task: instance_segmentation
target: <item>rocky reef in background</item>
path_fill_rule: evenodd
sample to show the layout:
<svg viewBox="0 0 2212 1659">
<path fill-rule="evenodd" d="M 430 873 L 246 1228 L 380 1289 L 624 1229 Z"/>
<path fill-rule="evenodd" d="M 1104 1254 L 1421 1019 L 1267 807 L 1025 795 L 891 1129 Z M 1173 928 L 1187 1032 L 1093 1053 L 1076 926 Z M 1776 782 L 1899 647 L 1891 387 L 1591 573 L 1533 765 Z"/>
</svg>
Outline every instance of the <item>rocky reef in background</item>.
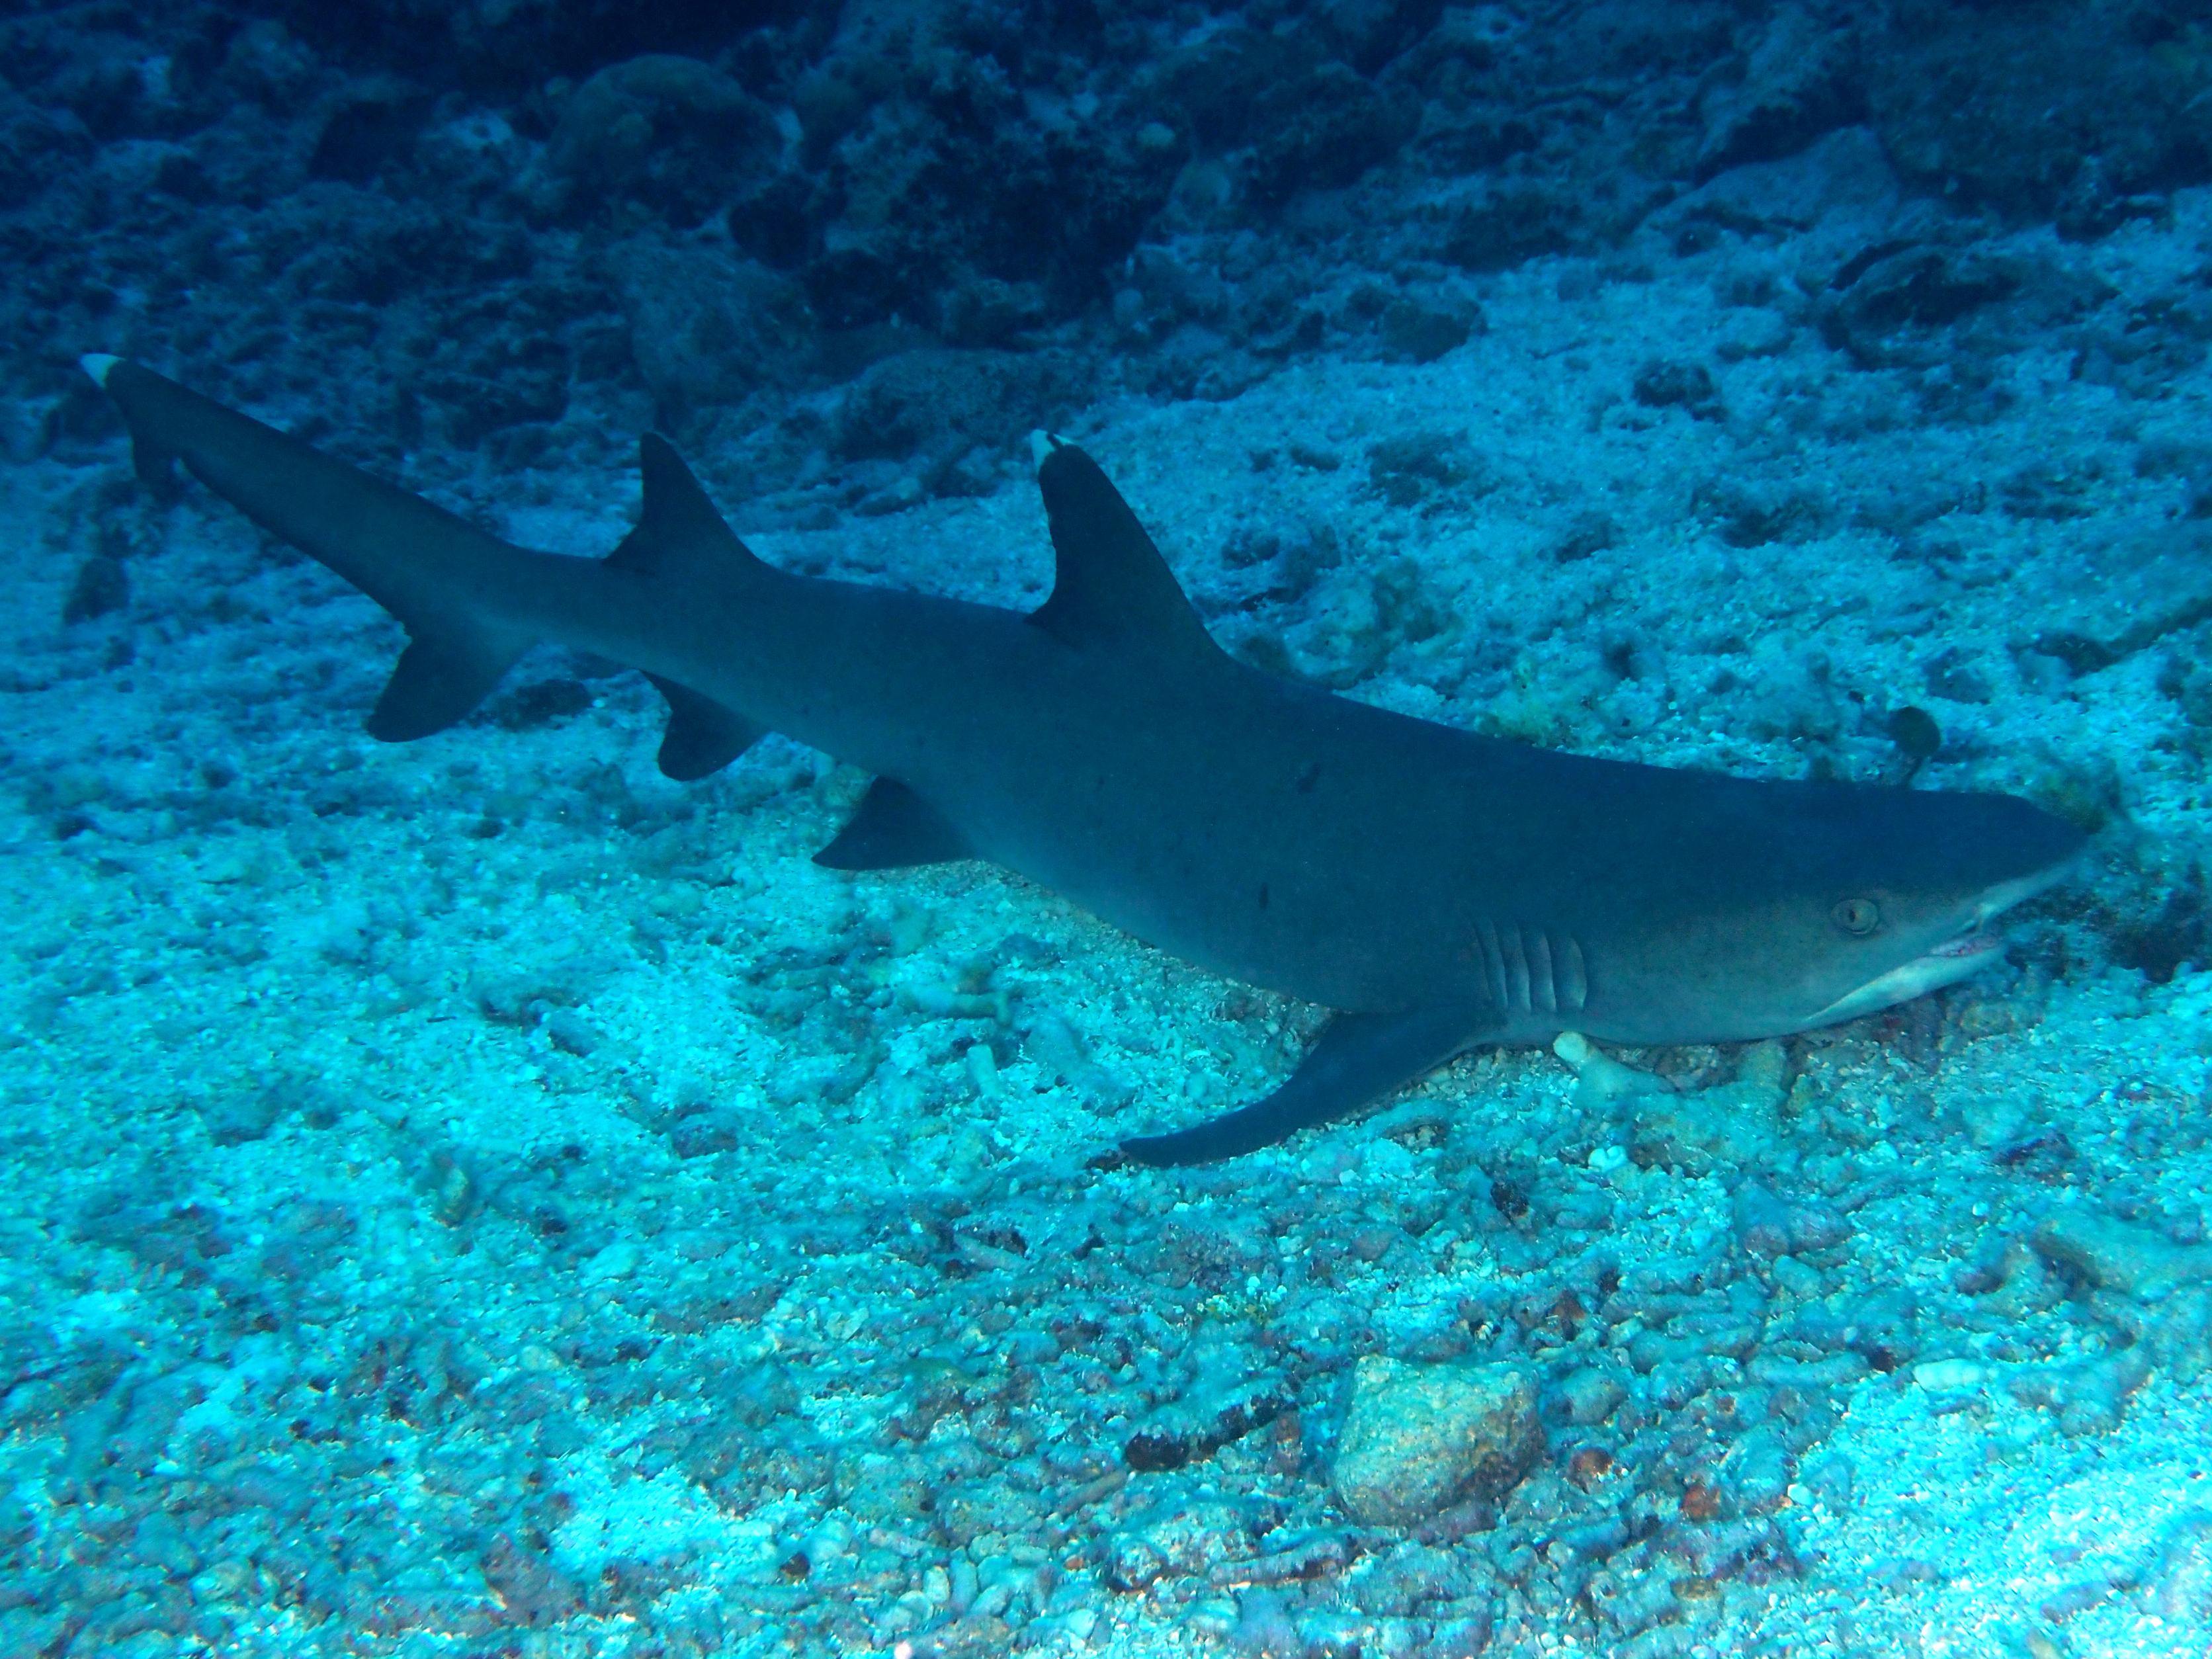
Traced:
<svg viewBox="0 0 2212 1659">
<path fill-rule="evenodd" d="M 929 493 L 974 490 L 987 458 L 1036 418 L 1109 385 L 1165 398 L 1231 397 L 1286 360 L 1320 351 L 1425 360 L 1481 326 L 1468 278 L 1547 254 L 1613 255 L 1634 230 L 1716 175 L 1863 125 L 1918 206 L 1897 238 L 1920 258 L 1837 307 L 1832 326 L 1874 353 L 1899 328 L 1951 335 L 2018 284 L 1971 263 L 1982 235 L 2040 219 L 2081 239 L 2162 210 L 2162 193 L 2212 175 L 2212 36 L 2172 5 L 1644 4 L 1447 8 L 1430 0 L 1328 0 L 1209 9 L 1158 0 L 719 6 L 397 3 L 71 5 L 0 19 L 0 323 L 9 452 L 22 459 L 108 419 L 68 378 L 75 355 L 96 346 L 192 368 L 205 391 L 246 403 L 314 386 L 318 425 L 390 458 L 422 445 L 480 452 L 494 470 L 553 464 L 647 420 L 697 438 L 726 417 L 756 486 L 788 485 L 813 467 L 916 454 Z M 1688 215 L 1671 233 L 1690 242 L 1796 228 L 1743 207 Z M 918 350 L 951 353 L 902 373 L 881 366 Z"/>
</svg>

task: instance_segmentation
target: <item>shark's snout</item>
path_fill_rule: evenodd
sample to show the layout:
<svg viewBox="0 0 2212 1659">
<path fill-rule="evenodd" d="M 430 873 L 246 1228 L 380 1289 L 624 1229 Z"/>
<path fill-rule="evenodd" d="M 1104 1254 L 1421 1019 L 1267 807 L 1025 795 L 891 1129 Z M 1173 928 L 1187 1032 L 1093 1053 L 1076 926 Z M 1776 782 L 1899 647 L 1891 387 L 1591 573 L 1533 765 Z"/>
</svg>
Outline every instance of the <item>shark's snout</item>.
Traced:
<svg viewBox="0 0 2212 1659">
<path fill-rule="evenodd" d="M 1970 902 L 1957 930 L 1905 962 L 1881 974 L 1809 1018 L 1804 1030 L 1832 1024 L 1906 1001 L 1971 977 L 1993 964 L 2007 944 L 2003 933 L 1990 930 L 1989 923 L 2013 908 L 2066 881 L 2079 871 L 2084 854 L 2079 842 L 2063 856 L 2029 875 L 1991 885 Z"/>
</svg>

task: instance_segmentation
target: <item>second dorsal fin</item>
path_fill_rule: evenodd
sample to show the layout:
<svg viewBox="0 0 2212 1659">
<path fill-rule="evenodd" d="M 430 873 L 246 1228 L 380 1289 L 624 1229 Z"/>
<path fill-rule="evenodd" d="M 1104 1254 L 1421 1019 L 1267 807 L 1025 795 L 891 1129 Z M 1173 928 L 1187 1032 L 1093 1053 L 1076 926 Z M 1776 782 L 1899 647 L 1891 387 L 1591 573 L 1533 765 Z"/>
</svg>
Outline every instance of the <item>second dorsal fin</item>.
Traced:
<svg viewBox="0 0 2212 1659">
<path fill-rule="evenodd" d="M 640 460 L 644 505 L 638 524 L 608 556 L 607 564 L 705 595 L 754 570 L 761 562 L 727 526 L 672 444 L 650 433 L 641 441 Z M 657 760 L 663 775 L 679 781 L 694 781 L 723 768 L 763 735 L 763 727 L 711 698 L 660 676 L 647 675 L 668 702 L 670 715 Z"/>
<path fill-rule="evenodd" d="M 1031 439 L 1056 559 L 1053 593 L 1030 621 L 1070 645 L 1085 648 L 1113 645 L 1207 652 L 1217 649 L 1169 567 L 1119 492 L 1085 451 L 1042 432 Z"/>
</svg>

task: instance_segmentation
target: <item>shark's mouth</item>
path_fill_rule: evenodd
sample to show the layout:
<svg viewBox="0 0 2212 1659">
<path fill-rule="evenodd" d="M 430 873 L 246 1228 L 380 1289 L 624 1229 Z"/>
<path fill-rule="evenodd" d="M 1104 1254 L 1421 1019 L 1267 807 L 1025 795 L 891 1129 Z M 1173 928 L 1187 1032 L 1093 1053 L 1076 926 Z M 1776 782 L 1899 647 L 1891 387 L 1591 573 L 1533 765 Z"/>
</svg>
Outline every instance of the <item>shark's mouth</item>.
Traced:
<svg viewBox="0 0 2212 1659">
<path fill-rule="evenodd" d="M 1976 930 L 1954 938 L 1880 975 L 1826 1007 L 1805 1022 L 1808 1029 L 1835 1024 L 1911 1000 L 1978 973 L 2002 950 L 2004 941 L 2002 935 L 1980 930 L 1978 923 Z"/>
<path fill-rule="evenodd" d="M 2004 941 L 2002 935 L 1978 930 L 1978 926 L 1977 931 L 1954 939 L 1934 948 L 1922 960 L 1945 958 L 1978 958 L 2001 948 Z"/>
<path fill-rule="evenodd" d="M 1810 1018 L 1801 1029 L 1811 1029 L 1841 1022 L 1911 1000 L 1972 975 L 1989 965 L 2005 944 L 2003 935 L 1988 930 L 1988 923 L 1996 916 L 2065 879 L 2079 863 L 2078 856 L 2025 878 L 1990 888 L 1982 895 L 1960 933 L 1852 991 Z"/>
</svg>

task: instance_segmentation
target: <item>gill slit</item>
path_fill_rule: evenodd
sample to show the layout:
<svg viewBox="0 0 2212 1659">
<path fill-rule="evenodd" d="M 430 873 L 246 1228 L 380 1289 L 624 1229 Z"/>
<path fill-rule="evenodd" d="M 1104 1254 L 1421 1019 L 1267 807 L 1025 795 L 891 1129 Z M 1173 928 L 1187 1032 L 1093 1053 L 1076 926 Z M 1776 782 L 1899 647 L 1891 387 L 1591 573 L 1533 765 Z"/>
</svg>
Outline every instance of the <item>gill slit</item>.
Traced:
<svg viewBox="0 0 2212 1659">
<path fill-rule="evenodd" d="M 1484 988 L 1495 1006 L 1508 1014 L 1573 1014 L 1586 1008 L 1589 995 L 1588 957 L 1579 940 L 1571 933 L 1509 923 L 1502 926 L 1486 917 L 1477 919 L 1476 932 Z"/>
</svg>

